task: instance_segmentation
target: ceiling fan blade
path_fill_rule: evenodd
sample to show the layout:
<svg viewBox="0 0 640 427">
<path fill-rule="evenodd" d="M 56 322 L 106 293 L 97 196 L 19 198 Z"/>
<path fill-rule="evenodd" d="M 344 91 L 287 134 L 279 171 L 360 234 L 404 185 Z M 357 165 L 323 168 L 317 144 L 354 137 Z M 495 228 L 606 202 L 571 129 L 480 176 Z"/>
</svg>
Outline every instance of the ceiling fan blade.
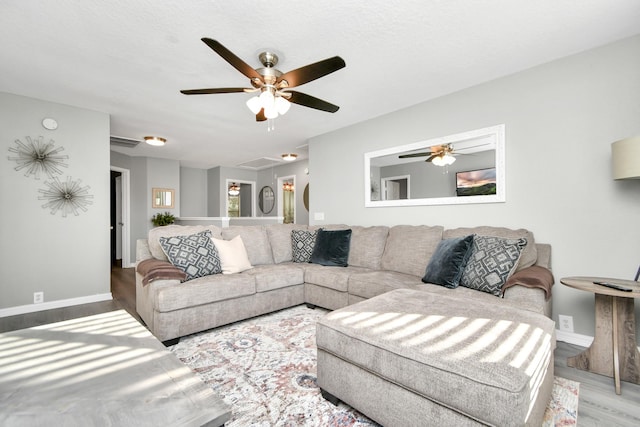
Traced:
<svg viewBox="0 0 640 427">
<path fill-rule="evenodd" d="M 201 40 L 230 64 L 244 75 L 250 79 L 257 79 L 262 81 L 262 76 L 253 68 L 217 41 L 209 38 L 202 38 Z"/>
<path fill-rule="evenodd" d="M 299 86 L 329 74 L 334 72 L 346 66 L 345 61 L 338 56 L 335 56 L 285 73 L 278 79 L 277 84 L 285 81 L 288 82 L 280 87 L 294 87 Z"/>
<path fill-rule="evenodd" d="M 429 158 L 424 161 L 426 162 L 430 162 L 435 158 L 439 156 L 439 154 L 432 154 Z"/>
<path fill-rule="evenodd" d="M 397 156 L 400 158 L 409 158 L 420 157 L 429 156 L 433 154 L 432 152 L 426 152 L 422 153 L 417 153 L 401 155 Z"/>
<path fill-rule="evenodd" d="M 323 111 L 335 113 L 340 107 L 315 97 L 300 92 L 292 91 L 288 91 L 284 94 L 290 94 L 290 97 L 286 97 L 290 102 L 307 107 L 312 108 Z"/>
<path fill-rule="evenodd" d="M 266 121 L 267 119 L 264 112 L 264 107 L 263 110 L 262 108 L 258 114 L 256 114 L 256 120 L 257 122 Z"/>
<path fill-rule="evenodd" d="M 244 88 L 208 88 L 206 89 L 201 89 L 181 90 L 180 92 L 186 95 L 194 95 L 209 94 L 232 93 L 245 92 L 250 91 L 254 91 L 254 89 Z"/>
</svg>

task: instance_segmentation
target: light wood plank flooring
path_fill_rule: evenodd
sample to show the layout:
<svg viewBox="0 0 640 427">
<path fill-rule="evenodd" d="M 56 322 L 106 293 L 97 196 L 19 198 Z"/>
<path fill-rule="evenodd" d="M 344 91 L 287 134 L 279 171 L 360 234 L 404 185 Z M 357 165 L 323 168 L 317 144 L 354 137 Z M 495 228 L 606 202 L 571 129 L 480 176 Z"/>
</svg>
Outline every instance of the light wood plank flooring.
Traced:
<svg viewBox="0 0 640 427">
<path fill-rule="evenodd" d="M 581 347 L 559 341 L 555 353 L 555 375 L 580 382 L 578 425 L 582 427 L 601 426 L 611 427 L 618 426 L 640 426 L 640 385 L 622 382 L 622 394 L 619 396 L 615 394 L 613 379 L 568 367 L 566 363 L 568 357 L 573 356 L 585 349 Z M 25 328 L 118 309 L 125 309 L 136 318 L 140 320 L 135 310 L 135 278 L 133 268 L 122 269 L 114 266 L 111 273 L 111 289 L 114 300 L 8 317 L 0 318 L 0 332 Z"/>
</svg>

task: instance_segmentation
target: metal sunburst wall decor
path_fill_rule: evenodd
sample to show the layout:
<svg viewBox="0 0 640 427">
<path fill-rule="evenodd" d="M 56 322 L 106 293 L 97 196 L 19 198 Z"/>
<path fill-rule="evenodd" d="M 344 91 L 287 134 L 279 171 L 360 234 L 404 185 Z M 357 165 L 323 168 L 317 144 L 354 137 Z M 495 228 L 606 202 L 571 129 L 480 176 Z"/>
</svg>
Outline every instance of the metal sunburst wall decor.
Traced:
<svg viewBox="0 0 640 427">
<path fill-rule="evenodd" d="M 53 178 L 55 174 L 62 174 L 61 167 L 68 167 L 65 161 L 69 156 L 58 154 L 65 149 L 61 147 L 54 148 L 55 143 L 52 139 L 47 143 L 43 143 L 43 137 L 41 136 L 34 141 L 31 137 L 27 136 L 25 144 L 19 140 L 15 140 L 16 147 L 10 147 L 9 151 L 18 155 L 16 156 L 9 156 L 8 159 L 14 161 L 18 164 L 15 168 L 16 172 L 26 169 L 25 176 L 33 175 L 36 179 L 40 179 L 40 174 L 45 173 L 49 178 Z"/>
<path fill-rule="evenodd" d="M 59 210 L 64 218 L 71 212 L 77 217 L 81 210 L 87 212 L 87 206 L 92 204 L 93 195 L 88 194 L 89 186 L 81 187 L 81 180 L 74 180 L 70 177 L 63 183 L 56 177 L 51 181 L 45 181 L 45 185 L 47 185 L 49 189 L 41 189 L 37 190 L 43 195 L 37 197 L 40 200 L 49 200 L 41 207 L 51 209 L 51 214 L 55 215 Z"/>
</svg>

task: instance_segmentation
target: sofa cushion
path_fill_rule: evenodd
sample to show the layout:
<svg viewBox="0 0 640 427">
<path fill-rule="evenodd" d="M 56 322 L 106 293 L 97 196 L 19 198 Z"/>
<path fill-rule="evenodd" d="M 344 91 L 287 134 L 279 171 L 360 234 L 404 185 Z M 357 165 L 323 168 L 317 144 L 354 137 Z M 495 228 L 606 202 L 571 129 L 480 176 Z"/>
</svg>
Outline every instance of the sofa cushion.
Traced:
<svg viewBox="0 0 640 427">
<path fill-rule="evenodd" d="M 508 239 L 490 236 L 474 236 L 471 254 L 460 281 L 460 285 L 469 288 L 500 296 L 502 292 L 502 287 L 506 282 L 510 275 L 514 273 L 523 249 L 527 243 L 525 238 L 514 239 Z"/>
<path fill-rule="evenodd" d="M 350 242 L 352 233 L 352 229 L 342 230 L 329 230 L 319 229 L 317 232 L 314 248 L 310 258 L 311 263 L 327 266 L 337 266 L 344 267 L 348 266 L 348 262 L 350 247 Z"/>
<path fill-rule="evenodd" d="M 230 240 L 212 239 L 217 249 L 220 256 L 220 260 L 223 274 L 229 274 L 238 273 L 252 268 L 242 238 L 238 235 Z"/>
<path fill-rule="evenodd" d="M 439 243 L 433 256 L 432 256 L 426 269 L 425 275 L 422 279 L 422 282 L 435 284 L 444 286 L 448 288 L 456 288 L 459 284 L 461 278 L 471 253 L 474 238 L 473 234 L 468 236 L 456 238 L 444 239 Z"/>
<path fill-rule="evenodd" d="M 162 248 L 171 263 L 179 269 L 185 272 L 187 281 L 200 277 L 222 272 L 221 264 L 219 255 L 212 241 L 211 232 L 207 230 L 202 232 L 191 235 L 183 236 L 159 237 L 159 241 Z"/>
<path fill-rule="evenodd" d="M 385 226 L 373 226 L 369 227 L 356 226 L 351 227 L 352 231 L 349 255 L 348 261 L 349 265 L 364 267 L 374 269 L 380 269 L 381 261 L 387 239 L 389 228 Z"/>
<path fill-rule="evenodd" d="M 257 292 L 264 292 L 272 290 L 291 286 L 304 284 L 304 269 L 296 264 L 290 263 L 282 263 L 284 264 L 258 266 L 242 274 L 250 274 L 255 277 Z"/>
<path fill-rule="evenodd" d="M 251 265 L 274 264 L 273 260 L 272 251 L 267 233 L 265 227 L 261 226 L 231 226 L 222 230 L 222 237 L 226 240 L 230 240 L 237 236 L 241 236 L 243 242 Z"/>
<path fill-rule="evenodd" d="M 390 228 L 381 262 L 382 269 L 395 271 L 421 277 L 424 275 L 426 267 L 437 246 L 442 239 L 443 231 L 443 226 L 426 226 L 398 225 Z"/>
<path fill-rule="evenodd" d="M 184 283 L 179 286 L 158 286 L 153 302 L 154 310 L 161 312 L 166 312 L 203 305 L 214 302 L 238 298 L 244 296 L 255 294 L 256 290 L 255 277 L 251 275 L 243 274 L 226 275 L 218 274 L 198 278 Z M 152 287 L 163 282 L 151 282 L 147 287 Z"/>
<path fill-rule="evenodd" d="M 348 290 L 349 294 L 368 299 L 392 290 L 400 288 L 417 289 L 434 286 L 423 284 L 419 277 L 412 275 L 393 271 L 383 270 L 367 271 L 354 273 L 349 276 L 348 285 Z"/>
<path fill-rule="evenodd" d="M 502 227 L 482 226 L 477 227 L 463 228 L 448 229 L 444 231 L 444 238 L 461 237 L 472 234 L 483 236 L 492 236 L 512 239 L 525 238 L 527 242 L 516 268 L 517 271 L 535 264 L 538 258 L 537 249 L 533 233 L 525 229 L 511 229 Z"/>
<path fill-rule="evenodd" d="M 292 248 L 291 233 L 294 230 L 307 230 L 307 225 L 291 224 L 270 224 L 265 226 L 271 249 L 274 263 L 278 264 L 284 262 L 291 262 L 293 258 Z"/>
<path fill-rule="evenodd" d="M 371 270 L 361 267 L 350 266 L 342 268 L 333 268 L 329 266 L 325 266 L 318 264 L 299 264 L 304 267 L 305 273 L 304 279 L 306 283 L 317 285 L 343 292 L 347 292 L 349 279 L 352 274 L 370 271 Z"/>
<path fill-rule="evenodd" d="M 161 246 L 159 240 L 160 237 L 168 237 L 184 235 L 190 235 L 209 230 L 213 238 L 222 238 L 221 228 L 211 225 L 207 226 L 201 225 L 192 226 L 174 225 L 176 224 L 152 228 L 148 233 L 148 240 L 149 250 L 152 256 L 157 259 L 168 261 L 168 259 Z"/>
<path fill-rule="evenodd" d="M 292 261 L 296 263 L 309 263 L 314 249 L 318 230 L 291 230 L 290 243 L 292 254 Z"/>
</svg>

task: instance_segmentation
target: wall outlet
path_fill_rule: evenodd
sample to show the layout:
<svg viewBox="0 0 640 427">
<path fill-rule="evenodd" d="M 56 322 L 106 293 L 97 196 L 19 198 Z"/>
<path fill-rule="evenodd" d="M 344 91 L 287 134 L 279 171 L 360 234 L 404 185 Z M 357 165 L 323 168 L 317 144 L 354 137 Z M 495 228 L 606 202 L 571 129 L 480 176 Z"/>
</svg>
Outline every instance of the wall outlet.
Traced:
<svg viewBox="0 0 640 427">
<path fill-rule="evenodd" d="M 42 292 L 34 292 L 33 297 L 33 302 L 34 304 L 43 303 L 44 299 L 44 293 Z"/>
<path fill-rule="evenodd" d="M 315 212 L 314 215 L 314 220 L 320 221 L 324 220 L 325 217 L 323 212 Z"/>
<path fill-rule="evenodd" d="M 558 315 L 559 323 L 559 330 L 562 331 L 572 333 L 574 332 L 573 322 L 573 318 L 572 316 L 564 315 Z"/>
</svg>

